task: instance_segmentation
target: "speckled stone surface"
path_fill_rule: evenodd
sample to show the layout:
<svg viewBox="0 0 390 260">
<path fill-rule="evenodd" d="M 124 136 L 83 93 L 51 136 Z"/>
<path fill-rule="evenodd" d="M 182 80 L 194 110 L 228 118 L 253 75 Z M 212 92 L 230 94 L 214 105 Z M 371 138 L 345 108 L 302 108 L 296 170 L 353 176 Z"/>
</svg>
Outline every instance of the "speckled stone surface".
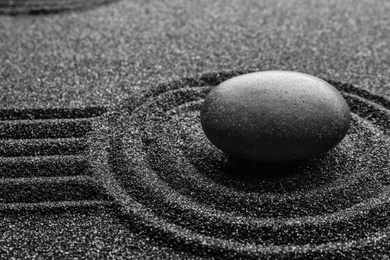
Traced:
<svg viewBox="0 0 390 260">
<path fill-rule="evenodd" d="M 15 15 L 23 15 L 27 14 L 34 15 L 41 15 L 50 13 L 54 13 L 70 11 L 81 11 L 93 8 L 96 8 L 103 4 L 107 4 L 118 0 L 0 0 L 0 14 Z"/>
<path fill-rule="evenodd" d="M 217 147 L 231 156 L 245 160 L 261 163 L 289 163 L 306 160 L 325 153 L 335 147 L 346 135 L 350 126 L 351 115 L 347 103 L 340 93 L 330 84 L 318 78 L 307 74 L 288 71 L 259 71 L 234 77 L 216 86 L 205 98 L 200 114 L 202 129 L 209 140 Z"/>
<path fill-rule="evenodd" d="M 386 259 L 389 255 L 389 100 L 389 3 L 381 0 L 311 1 L 206 1 L 149 1 L 127 0 L 77 12 L 40 13 L 32 15 L 0 16 L 0 121 L 1 133 L 0 166 L 2 170 L 0 200 L 0 259 L 94 258 L 101 259 L 225 259 L 262 257 L 272 259 Z M 301 167 L 281 168 L 284 174 L 273 178 L 274 168 L 261 168 L 225 157 L 204 139 L 199 122 L 199 109 L 203 99 L 212 87 L 233 76 L 257 70 L 287 70 L 303 72 L 325 79 L 341 91 L 352 111 L 351 130 L 336 150 Z M 258 171 L 268 173 L 261 180 L 252 175 Z M 242 179 L 241 171 L 249 173 Z"/>
</svg>

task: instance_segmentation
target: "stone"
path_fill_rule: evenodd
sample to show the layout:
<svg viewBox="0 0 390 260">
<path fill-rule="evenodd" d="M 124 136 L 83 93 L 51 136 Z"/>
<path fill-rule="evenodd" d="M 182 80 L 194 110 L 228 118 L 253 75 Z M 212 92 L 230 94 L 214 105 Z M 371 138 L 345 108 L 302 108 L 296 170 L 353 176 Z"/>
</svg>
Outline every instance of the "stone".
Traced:
<svg viewBox="0 0 390 260">
<path fill-rule="evenodd" d="M 297 72 L 281 71 L 264 71 L 251 73 L 235 77 L 223 82 L 211 90 L 204 100 L 200 115 L 202 128 L 206 136 L 217 148 L 234 157 L 259 163 L 287 163 L 306 160 L 327 152 L 336 146 L 346 135 L 350 126 L 351 115 L 348 105 L 343 97 L 332 85 L 321 79 L 310 75 Z"/>
</svg>

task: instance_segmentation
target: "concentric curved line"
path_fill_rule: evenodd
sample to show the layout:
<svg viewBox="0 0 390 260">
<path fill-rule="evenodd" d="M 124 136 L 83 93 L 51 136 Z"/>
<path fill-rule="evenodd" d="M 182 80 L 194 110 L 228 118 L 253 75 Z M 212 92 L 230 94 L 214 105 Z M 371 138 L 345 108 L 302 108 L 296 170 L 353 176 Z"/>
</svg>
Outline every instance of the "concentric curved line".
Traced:
<svg viewBox="0 0 390 260">
<path fill-rule="evenodd" d="M 151 236 L 164 237 L 168 244 L 180 244 L 184 249 L 200 254 L 224 256 L 228 258 L 254 256 L 272 258 L 285 257 L 292 258 L 324 255 L 353 254 L 371 245 L 386 244 L 390 222 L 390 187 L 387 183 L 390 167 L 388 157 L 390 140 L 388 133 L 390 118 L 390 102 L 347 84 L 333 83 L 343 94 L 352 110 L 356 129 L 351 130 L 344 149 L 330 156 L 336 157 L 333 162 L 337 164 L 333 171 L 344 171 L 341 159 L 351 153 L 352 157 L 348 159 L 350 165 L 355 164 L 355 172 L 338 173 L 337 179 L 324 181 L 321 186 L 281 193 L 236 190 L 234 186 L 228 187 L 203 173 L 195 165 L 200 162 L 205 164 L 207 158 L 192 160 L 191 156 L 196 156 L 189 147 L 191 143 L 199 141 L 198 137 L 192 139 L 191 116 L 195 115 L 208 86 L 214 86 L 237 73 L 205 75 L 197 79 L 188 79 L 158 86 L 140 99 L 132 99 L 132 103 L 123 107 L 121 114 L 112 115 L 111 123 L 104 127 L 106 135 L 110 136 L 109 146 L 100 148 L 106 151 L 94 167 L 100 170 L 96 176 L 110 193 L 121 204 L 125 214 L 148 230 Z M 311 203 L 320 200 L 326 205 L 334 201 L 326 196 L 334 196 L 335 192 L 341 192 L 334 202 L 345 201 L 339 205 L 330 205 L 335 210 L 317 209 L 315 214 L 305 214 L 289 217 L 276 214 L 271 218 L 238 211 L 226 211 L 226 205 L 216 206 L 206 195 L 221 197 L 221 203 L 230 197 L 230 204 L 241 203 L 247 198 L 249 204 L 261 201 L 268 205 L 273 201 L 278 202 L 298 200 L 302 203 L 306 200 Z M 362 167 L 369 157 L 370 165 Z M 352 192 L 353 187 L 362 189 L 358 192 Z M 179 127 L 190 127 L 185 132 Z M 193 94 L 197 91 L 203 95 L 197 96 Z M 203 143 L 199 143 L 198 149 L 203 148 Z M 274 212 L 279 212 L 275 205 Z"/>
</svg>

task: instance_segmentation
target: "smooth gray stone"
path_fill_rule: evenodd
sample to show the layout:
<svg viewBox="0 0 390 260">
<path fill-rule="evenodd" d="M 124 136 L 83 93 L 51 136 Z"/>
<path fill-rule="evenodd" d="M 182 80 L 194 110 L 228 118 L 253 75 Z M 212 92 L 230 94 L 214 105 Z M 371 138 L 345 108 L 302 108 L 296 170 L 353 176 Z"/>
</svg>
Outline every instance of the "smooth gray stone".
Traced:
<svg viewBox="0 0 390 260">
<path fill-rule="evenodd" d="M 201 112 L 201 125 L 206 136 L 215 146 L 232 156 L 247 160 L 263 163 L 282 163 L 308 159 L 328 151 L 336 146 L 345 136 L 350 126 L 351 115 L 348 105 L 340 93 L 331 85 L 323 80 L 313 76 L 297 72 L 279 71 L 266 71 L 247 74 L 235 77 L 223 82 L 212 90 L 205 99 Z"/>
</svg>

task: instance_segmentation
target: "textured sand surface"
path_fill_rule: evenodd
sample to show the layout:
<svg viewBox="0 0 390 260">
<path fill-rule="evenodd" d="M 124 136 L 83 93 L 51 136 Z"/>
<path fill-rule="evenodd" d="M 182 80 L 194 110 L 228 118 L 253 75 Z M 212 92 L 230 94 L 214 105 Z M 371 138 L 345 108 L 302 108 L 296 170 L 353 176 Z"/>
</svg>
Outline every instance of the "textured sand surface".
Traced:
<svg viewBox="0 0 390 260">
<path fill-rule="evenodd" d="M 271 1 L 227 1 L 192 1 L 186 3 L 182 1 L 151 1 L 129 0 L 84 12 L 70 12 L 48 15 L 0 17 L 1 67 L 1 107 L 20 106 L 80 106 L 90 104 L 107 104 L 118 103 L 134 90 L 153 87 L 159 82 L 191 76 L 210 71 L 256 69 L 269 70 L 274 69 L 299 71 L 321 77 L 353 84 L 389 96 L 389 68 L 390 52 L 388 47 L 390 22 L 388 16 L 390 5 L 387 1 L 289 1 L 285 0 Z"/>
<path fill-rule="evenodd" d="M 0 1 L 0 98 L 0 175 L 0 231 L 0 258 L 69 258 L 138 259 L 229 258 L 261 256 L 271 258 L 352 258 L 381 259 L 389 256 L 389 193 L 390 51 L 388 47 L 390 40 L 390 4 L 386 1 L 207 1 L 137 1 L 127 0 L 104 5 L 50 10 L 6 12 L 4 8 L 20 1 Z M 287 168 L 252 165 L 227 157 L 207 142 L 201 131 L 198 112 L 205 94 L 223 80 L 245 72 L 259 70 L 294 70 L 320 77 L 330 82 L 343 93 L 353 113 L 352 128 L 342 143 L 328 154 L 302 165 Z M 255 177 L 259 171 L 266 173 L 264 178 Z M 42 4 L 46 1 L 25 1 Z"/>
</svg>

